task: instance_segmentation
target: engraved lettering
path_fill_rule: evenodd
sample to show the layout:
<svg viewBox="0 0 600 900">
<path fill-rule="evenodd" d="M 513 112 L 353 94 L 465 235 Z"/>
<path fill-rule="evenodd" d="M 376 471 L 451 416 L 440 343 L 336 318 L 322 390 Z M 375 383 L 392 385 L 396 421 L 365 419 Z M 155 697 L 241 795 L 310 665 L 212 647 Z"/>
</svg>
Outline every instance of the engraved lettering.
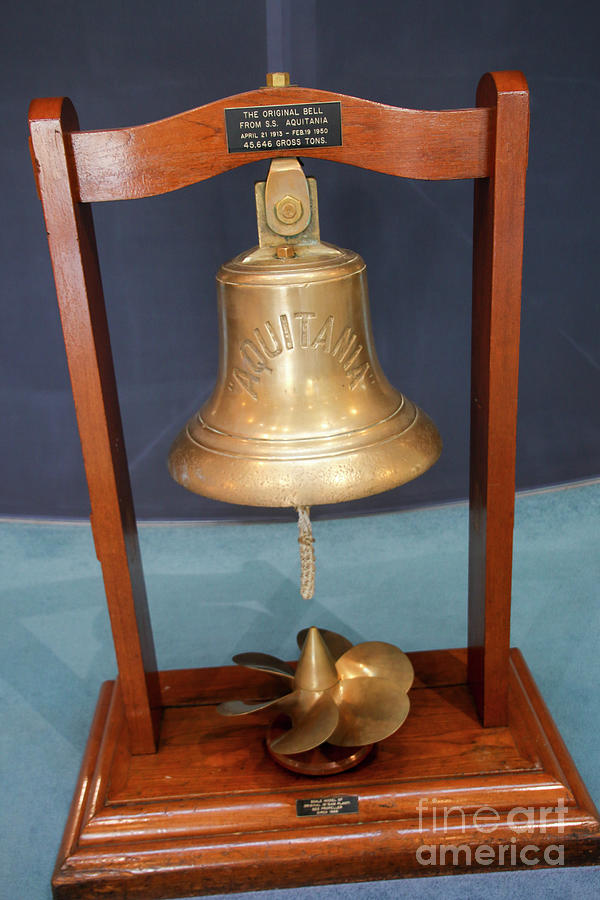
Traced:
<svg viewBox="0 0 600 900">
<path fill-rule="evenodd" d="M 344 370 L 347 372 L 353 365 L 363 348 L 361 344 L 352 354 L 345 362 L 343 366 Z"/>
<path fill-rule="evenodd" d="M 357 362 L 364 349 L 363 344 L 358 342 L 358 336 L 349 325 L 342 329 L 332 350 L 334 326 L 334 315 L 326 316 L 311 342 L 311 320 L 316 319 L 317 313 L 310 311 L 300 311 L 293 314 L 300 322 L 295 339 L 288 314 L 283 313 L 279 315 L 280 332 L 276 329 L 271 320 L 267 320 L 259 327 L 253 328 L 253 339 L 247 338 L 240 343 L 240 354 L 247 368 L 234 367 L 227 388 L 231 392 L 237 387 L 257 401 L 258 397 L 255 387 L 259 382 L 263 372 L 273 373 L 273 369 L 269 366 L 268 361 L 281 355 L 284 348 L 289 351 L 297 348 L 302 349 L 321 350 L 335 358 L 343 369 L 349 381 L 349 389 L 353 391 L 367 379 L 374 380 L 370 362 Z"/>
<path fill-rule="evenodd" d="M 238 107 L 224 109 L 228 153 L 262 151 L 270 149 L 294 148 L 324 146 L 342 146 L 341 104 L 337 101 L 318 103 L 309 101 L 305 104 L 295 104 L 260 107 Z"/>
<path fill-rule="evenodd" d="M 297 116 L 301 114 L 298 108 L 290 107 L 275 107 L 271 109 L 263 109 L 262 112 L 263 116 L 284 116 L 295 115 Z"/>
<path fill-rule="evenodd" d="M 357 338 L 355 333 L 353 333 L 350 327 L 346 327 L 338 339 L 335 345 L 331 355 L 339 358 L 339 362 L 343 363 L 350 350 L 353 346 Z"/>
<path fill-rule="evenodd" d="M 346 374 L 351 380 L 349 387 L 353 392 L 363 380 L 370 368 L 370 362 L 365 362 L 361 365 L 349 370 Z"/>
<path fill-rule="evenodd" d="M 285 124 L 286 127 L 309 125 L 318 125 L 325 124 L 329 121 L 326 116 L 317 116 L 313 117 L 297 117 L 286 119 Z M 243 123 L 247 125 L 252 123 Z"/>
<path fill-rule="evenodd" d="M 251 339 L 245 339 L 240 346 L 240 352 L 250 368 L 254 370 L 258 374 L 266 370 L 270 372 L 272 371 L 267 365 L 265 357 L 256 346 Z"/>
<path fill-rule="evenodd" d="M 341 795 L 332 797 L 304 798 L 296 800 L 296 814 L 298 817 L 358 813 L 359 809 L 359 799 L 357 795 Z"/>
<path fill-rule="evenodd" d="M 330 314 L 326 319 L 311 345 L 311 349 L 318 349 L 322 346 L 323 350 L 327 353 L 331 352 L 334 317 Z"/>
<path fill-rule="evenodd" d="M 286 349 L 291 350 L 294 348 L 293 339 L 291 330 L 287 315 L 285 314 L 280 315 L 280 320 L 281 328 L 285 343 Z"/>
<path fill-rule="evenodd" d="M 303 349 L 307 349 L 309 345 L 309 320 L 316 317 L 315 312 L 295 312 L 293 317 L 301 319 L 301 332 L 300 345 Z"/>
<path fill-rule="evenodd" d="M 261 349 L 266 356 L 272 359 L 282 353 L 282 345 L 275 333 L 272 323 L 268 320 L 264 323 L 264 327 L 271 341 L 271 347 L 267 346 L 265 341 L 259 328 L 254 328 L 254 334 Z"/>
<path fill-rule="evenodd" d="M 258 400 L 258 397 L 252 386 L 252 382 L 258 383 L 259 379 L 256 375 L 249 374 L 245 370 L 234 367 L 232 373 L 232 381 L 236 384 L 251 397 L 255 400 Z M 228 386 L 231 391 L 232 389 L 232 382 Z"/>
</svg>

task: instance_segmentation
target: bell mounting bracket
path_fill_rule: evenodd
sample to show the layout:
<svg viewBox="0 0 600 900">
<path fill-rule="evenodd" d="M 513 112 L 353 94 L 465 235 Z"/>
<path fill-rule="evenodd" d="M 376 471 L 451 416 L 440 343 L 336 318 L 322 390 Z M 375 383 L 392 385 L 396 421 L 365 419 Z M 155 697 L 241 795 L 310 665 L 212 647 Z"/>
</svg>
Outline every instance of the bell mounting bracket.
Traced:
<svg viewBox="0 0 600 900">
<path fill-rule="evenodd" d="M 320 238 L 316 179 L 305 176 L 301 165 L 297 158 L 273 158 L 265 182 L 256 182 L 255 190 L 259 247 L 275 247 L 288 244 L 318 242 Z"/>
</svg>

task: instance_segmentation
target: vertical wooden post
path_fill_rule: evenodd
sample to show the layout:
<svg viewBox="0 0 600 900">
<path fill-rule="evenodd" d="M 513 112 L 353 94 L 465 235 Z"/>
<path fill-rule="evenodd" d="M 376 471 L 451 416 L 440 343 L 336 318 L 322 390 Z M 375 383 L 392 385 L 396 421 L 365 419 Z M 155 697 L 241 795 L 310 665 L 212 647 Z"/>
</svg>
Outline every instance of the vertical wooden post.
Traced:
<svg viewBox="0 0 600 900">
<path fill-rule="evenodd" d="M 495 108 L 495 135 L 492 144 L 491 177 L 475 181 L 472 337 L 470 473 L 468 676 L 484 726 L 507 725 L 512 556 L 521 283 L 525 182 L 527 159 L 529 115 L 527 83 L 520 72 L 487 73 L 480 81 L 477 93 L 477 106 Z"/>
<path fill-rule="evenodd" d="M 133 504 L 91 210 L 89 205 L 76 202 L 67 132 L 80 130 L 76 113 L 69 99 L 54 98 L 33 101 L 30 110 L 30 123 L 32 155 L 45 219 L 91 503 L 91 520 L 97 555 L 102 567 L 132 753 L 152 753 L 156 750 L 158 690 L 155 654 L 142 569 Z"/>
</svg>

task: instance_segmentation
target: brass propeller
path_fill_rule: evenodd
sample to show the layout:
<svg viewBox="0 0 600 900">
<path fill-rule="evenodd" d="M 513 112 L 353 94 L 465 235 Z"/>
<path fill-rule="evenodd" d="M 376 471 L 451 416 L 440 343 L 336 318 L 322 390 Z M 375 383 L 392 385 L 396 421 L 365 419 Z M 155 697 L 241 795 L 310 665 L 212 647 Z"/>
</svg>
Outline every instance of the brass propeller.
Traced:
<svg viewBox="0 0 600 900">
<path fill-rule="evenodd" d="M 294 754 L 310 750 L 325 742 L 346 747 L 367 745 L 385 739 L 402 725 L 408 714 L 410 705 L 407 693 L 413 681 L 413 668 L 407 656 L 392 644 L 374 641 L 353 645 L 341 635 L 312 627 L 299 633 L 298 638 L 302 651 L 295 671 L 289 664 L 270 655 L 258 653 L 243 653 L 234 657 L 234 661 L 250 668 L 266 671 L 293 682 L 294 691 L 276 699 L 253 703 L 226 701 L 217 708 L 221 714 L 231 716 L 243 715 L 270 707 L 292 719 L 292 727 L 269 743 L 270 748 L 280 754 Z"/>
</svg>

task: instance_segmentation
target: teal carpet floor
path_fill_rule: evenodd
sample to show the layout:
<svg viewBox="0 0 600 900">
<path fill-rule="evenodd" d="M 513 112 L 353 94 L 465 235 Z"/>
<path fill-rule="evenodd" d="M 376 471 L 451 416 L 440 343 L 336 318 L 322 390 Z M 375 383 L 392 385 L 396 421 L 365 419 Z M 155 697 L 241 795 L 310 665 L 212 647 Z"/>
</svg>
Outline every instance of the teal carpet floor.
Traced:
<svg viewBox="0 0 600 900">
<path fill-rule="evenodd" d="M 260 649 L 289 659 L 295 656 L 295 632 L 312 623 L 341 632 L 356 642 L 369 639 L 389 640 L 406 651 L 466 645 L 467 509 L 465 503 L 393 514 L 316 522 L 317 591 L 309 603 L 299 598 L 296 524 L 145 524 L 139 530 L 160 668 L 224 665 L 236 651 Z M 2 793 L 1 803 L 0 896 L 3 900 L 48 900 L 50 877 L 101 681 L 115 676 L 115 663 L 99 568 L 88 524 L 0 520 L 1 597 L 0 666 Z M 513 590 L 512 644 L 520 647 L 596 804 L 600 804 L 600 654 L 600 482 L 523 495 L 517 498 Z M 335 898 L 593 898 L 600 896 L 600 868 L 556 869 L 422 879 L 268 892 L 265 900 L 331 900 Z"/>
</svg>

